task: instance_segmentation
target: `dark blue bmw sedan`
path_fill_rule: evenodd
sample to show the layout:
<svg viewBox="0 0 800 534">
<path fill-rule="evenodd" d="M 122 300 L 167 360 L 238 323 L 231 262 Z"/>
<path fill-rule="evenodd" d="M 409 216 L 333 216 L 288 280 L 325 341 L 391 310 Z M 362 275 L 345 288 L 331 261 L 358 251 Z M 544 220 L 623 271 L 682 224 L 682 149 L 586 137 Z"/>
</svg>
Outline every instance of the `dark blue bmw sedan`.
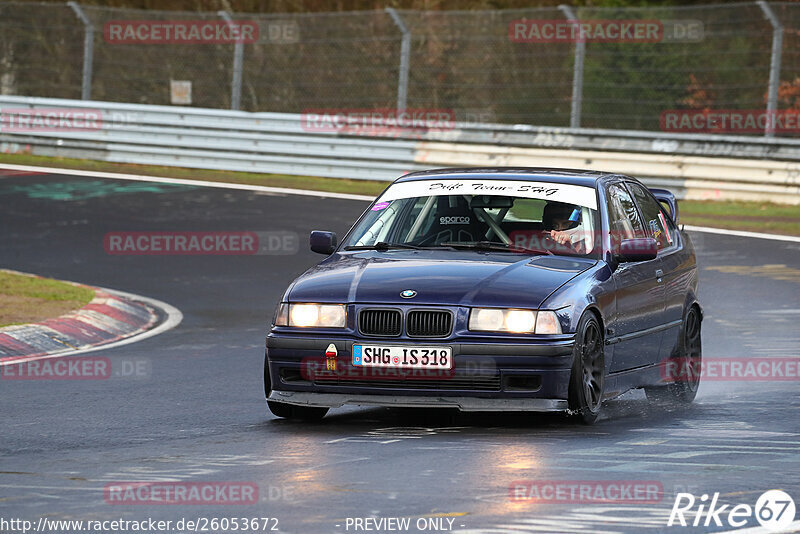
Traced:
<svg viewBox="0 0 800 534">
<path fill-rule="evenodd" d="M 264 379 L 268 406 L 274 415 L 290 418 L 315 419 L 344 404 L 409 407 L 453 407 L 465 411 L 564 411 L 588 424 L 597 420 L 602 402 L 634 388 L 644 388 L 649 398 L 663 403 L 691 403 L 699 385 L 702 310 L 698 302 L 696 258 L 690 239 L 678 227 L 678 209 L 674 196 L 666 190 L 648 189 L 636 179 L 618 174 L 577 170 L 532 168 L 455 168 L 413 173 L 397 179 L 371 204 L 340 243 L 333 232 L 314 231 L 310 236 L 311 249 L 328 257 L 295 280 L 285 292 L 267 337 Z"/>
</svg>

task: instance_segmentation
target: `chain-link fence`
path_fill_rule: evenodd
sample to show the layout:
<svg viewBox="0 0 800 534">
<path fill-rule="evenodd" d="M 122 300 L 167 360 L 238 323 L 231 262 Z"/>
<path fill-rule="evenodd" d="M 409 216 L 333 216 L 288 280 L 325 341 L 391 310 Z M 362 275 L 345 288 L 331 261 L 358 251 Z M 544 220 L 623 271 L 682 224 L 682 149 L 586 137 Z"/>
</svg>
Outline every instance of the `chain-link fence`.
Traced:
<svg viewBox="0 0 800 534">
<path fill-rule="evenodd" d="M 778 110 L 800 110 L 800 3 L 756 2 L 684 7 L 610 8 L 540 8 L 486 11 L 374 11 L 276 15 L 231 13 L 235 25 L 252 24 L 258 34 L 240 44 L 211 38 L 197 42 L 163 39 L 164 28 L 184 24 L 225 24 L 222 13 L 145 11 L 66 4 L 0 2 L 0 94 L 54 97 L 168 105 L 177 101 L 174 81 L 191 82 L 191 96 L 182 96 L 192 106 L 256 111 L 299 112 L 309 109 L 433 108 L 453 110 L 458 120 L 538 125 L 647 130 L 664 129 L 662 114 L 667 110 L 765 110 L 770 103 Z M 588 21 L 607 33 L 606 39 L 548 36 L 554 26 L 570 20 Z M 609 32 L 608 21 L 658 24 L 656 37 Z M 160 25 L 162 34 L 154 36 L 154 27 Z"/>
</svg>

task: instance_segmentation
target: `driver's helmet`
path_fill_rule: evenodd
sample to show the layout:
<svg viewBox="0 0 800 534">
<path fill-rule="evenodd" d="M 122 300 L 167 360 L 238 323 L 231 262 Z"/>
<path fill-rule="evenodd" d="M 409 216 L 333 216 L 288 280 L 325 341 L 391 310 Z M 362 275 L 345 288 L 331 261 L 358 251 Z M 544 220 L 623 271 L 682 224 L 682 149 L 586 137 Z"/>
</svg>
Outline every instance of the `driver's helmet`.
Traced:
<svg viewBox="0 0 800 534">
<path fill-rule="evenodd" d="M 581 223 L 581 208 L 575 205 L 559 202 L 550 202 L 544 206 L 542 221 L 544 230 L 558 230 L 562 231 L 576 228 Z"/>
</svg>

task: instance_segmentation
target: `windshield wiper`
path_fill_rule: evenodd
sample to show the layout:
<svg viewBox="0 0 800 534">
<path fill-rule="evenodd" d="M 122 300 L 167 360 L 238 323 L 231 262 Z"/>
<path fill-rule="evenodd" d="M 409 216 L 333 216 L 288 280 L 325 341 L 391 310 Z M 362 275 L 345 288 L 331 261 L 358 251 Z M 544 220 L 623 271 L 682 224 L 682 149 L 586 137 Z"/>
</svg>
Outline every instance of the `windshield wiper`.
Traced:
<svg viewBox="0 0 800 534">
<path fill-rule="evenodd" d="M 514 245 L 510 245 L 502 242 L 488 241 L 479 241 L 475 242 L 450 242 L 442 243 L 442 245 L 454 248 L 469 249 L 491 251 L 499 251 L 504 252 L 544 254 L 552 254 L 552 251 L 544 250 L 532 249 Z"/>
<path fill-rule="evenodd" d="M 487 250 L 494 250 L 507 251 L 511 249 L 508 244 L 502 242 L 484 241 L 477 241 L 475 242 L 446 242 L 441 244 L 444 246 L 449 246 L 455 248 Z"/>
<path fill-rule="evenodd" d="M 370 250 L 385 251 L 395 249 L 426 250 L 447 249 L 454 250 L 454 247 L 449 246 L 446 244 L 430 246 L 425 246 L 413 245 L 406 243 L 389 243 L 381 241 L 371 245 L 357 245 L 344 247 L 344 250 Z"/>
<path fill-rule="evenodd" d="M 358 245 L 345 247 L 344 250 L 371 250 L 384 251 L 392 249 L 402 249 L 423 250 L 424 247 L 402 243 L 388 243 L 380 240 L 372 245 Z"/>
</svg>

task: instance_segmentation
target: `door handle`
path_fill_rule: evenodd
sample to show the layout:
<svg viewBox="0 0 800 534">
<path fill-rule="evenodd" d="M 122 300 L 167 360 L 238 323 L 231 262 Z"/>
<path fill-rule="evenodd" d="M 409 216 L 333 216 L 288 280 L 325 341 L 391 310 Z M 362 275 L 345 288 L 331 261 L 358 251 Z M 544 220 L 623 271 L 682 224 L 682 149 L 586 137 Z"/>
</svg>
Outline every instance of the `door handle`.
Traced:
<svg viewBox="0 0 800 534">
<path fill-rule="evenodd" d="M 662 280 L 663 275 L 663 271 L 662 269 L 658 269 L 655 271 L 656 279 L 657 277 L 657 282 L 661 282 Z"/>
</svg>

